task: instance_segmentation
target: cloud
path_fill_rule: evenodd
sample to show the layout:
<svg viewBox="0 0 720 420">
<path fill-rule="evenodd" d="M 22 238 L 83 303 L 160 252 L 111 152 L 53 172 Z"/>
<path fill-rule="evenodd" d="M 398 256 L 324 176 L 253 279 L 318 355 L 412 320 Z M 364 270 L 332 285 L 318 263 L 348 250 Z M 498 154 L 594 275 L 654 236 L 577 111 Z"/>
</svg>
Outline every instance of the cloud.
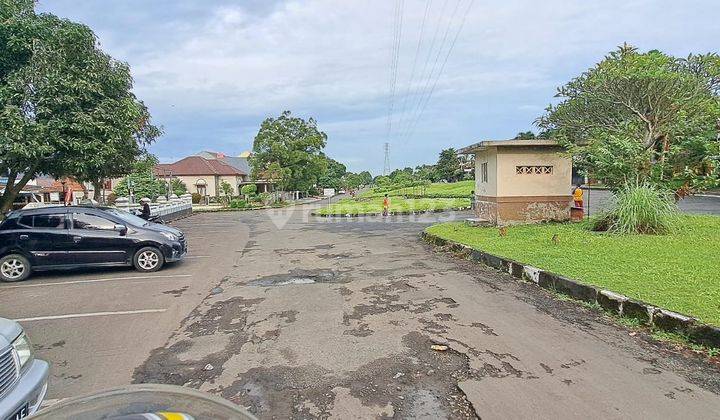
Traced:
<svg viewBox="0 0 720 420">
<path fill-rule="evenodd" d="M 261 121 L 288 109 L 305 117 L 314 116 L 329 135 L 328 154 L 346 158 L 352 170 L 370 169 L 377 173 L 383 167 L 382 144 L 388 139 L 386 129 L 390 97 L 390 61 L 395 1 L 358 1 L 315 0 L 301 1 L 268 1 L 124 0 L 43 0 L 41 9 L 84 22 L 94 28 L 107 52 L 130 63 L 136 82 L 136 93 L 148 103 L 156 119 L 165 126 L 166 136 L 152 149 L 161 157 L 180 156 L 208 147 L 234 154 L 249 148 Z M 461 0 L 454 19 L 449 20 L 459 0 L 431 0 L 419 57 L 415 59 L 426 0 L 405 0 L 392 131 L 389 137 L 396 166 L 411 166 L 435 160 L 440 149 L 486 138 L 503 138 L 531 128 L 532 122 L 552 99 L 556 87 L 593 65 L 609 51 L 626 41 L 645 49 L 657 48 L 678 55 L 715 50 L 720 28 L 715 21 L 720 4 L 712 0 L 677 1 L 664 0 L 609 0 L 604 2 L 507 0 L 503 2 L 475 0 L 441 75 L 439 71 L 469 0 Z M 436 85 L 421 117 L 418 94 Z M 444 38 L 443 51 L 427 53 L 434 37 L 436 48 Z"/>
</svg>

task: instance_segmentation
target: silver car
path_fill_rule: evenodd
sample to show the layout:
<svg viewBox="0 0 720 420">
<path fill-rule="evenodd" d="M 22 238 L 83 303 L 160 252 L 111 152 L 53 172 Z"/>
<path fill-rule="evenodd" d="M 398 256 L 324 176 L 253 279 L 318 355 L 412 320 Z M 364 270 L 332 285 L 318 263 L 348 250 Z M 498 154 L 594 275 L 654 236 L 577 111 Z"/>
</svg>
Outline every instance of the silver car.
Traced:
<svg viewBox="0 0 720 420">
<path fill-rule="evenodd" d="M 0 420 L 17 420 L 29 416 L 38 410 L 46 394 L 49 366 L 47 362 L 34 358 L 32 346 L 19 323 L 8 319 L 0 318 Z"/>
</svg>

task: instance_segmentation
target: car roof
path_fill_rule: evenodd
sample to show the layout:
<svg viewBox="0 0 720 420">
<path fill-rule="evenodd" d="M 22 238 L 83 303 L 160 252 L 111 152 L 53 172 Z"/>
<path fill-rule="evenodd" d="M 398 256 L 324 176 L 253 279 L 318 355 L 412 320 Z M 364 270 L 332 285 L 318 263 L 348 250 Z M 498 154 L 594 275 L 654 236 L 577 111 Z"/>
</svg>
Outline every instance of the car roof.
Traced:
<svg viewBox="0 0 720 420">
<path fill-rule="evenodd" d="M 12 211 L 9 215 L 9 217 L 13 217 L 26 215 L 45 214 L 61 214 L 67 212 L 67 207 L 63 206 L 49 206 L 45 207 L 38 207 L 30 209 L 21 209 Z"/>
<path fill-rule="evenodd" d="M 16 217 L 24 215 L 49 214 L 63 214 L 69 211 L 77 211 L 79 210 L 83 212 L 91 213 L 95 210 L 104 211 L 112 208 L 113 207 L 101 206 L 89 206 L 81 205 L 79 206 L 54 206 L 40 207 L 29 209 L 22 209 L 16 210 L 10 213 L 9 217 Z"/>
</svg>

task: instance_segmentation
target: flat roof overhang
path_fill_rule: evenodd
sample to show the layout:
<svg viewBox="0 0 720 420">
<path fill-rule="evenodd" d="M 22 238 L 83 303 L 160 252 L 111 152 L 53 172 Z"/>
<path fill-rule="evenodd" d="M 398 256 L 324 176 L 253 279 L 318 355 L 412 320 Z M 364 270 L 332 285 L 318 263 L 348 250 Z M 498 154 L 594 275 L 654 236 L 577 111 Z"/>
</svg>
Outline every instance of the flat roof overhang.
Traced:
<svg viewBox="0 0 720 420">
<path fill-rule="evenodd" d="M 523 147 L 531 146 L 535 147 L 539 146 L 544 147 L 556 147 L 560 145 L 557 141 L 550 139 L 539 139 L 519 140 L 515 139 L 513 140 L 490 140 L 482 141 L 460 149 L 456 152 L 459 154 L 472 154 L 478 151 L 484 150 L 490 147 Z"/>
</svg>

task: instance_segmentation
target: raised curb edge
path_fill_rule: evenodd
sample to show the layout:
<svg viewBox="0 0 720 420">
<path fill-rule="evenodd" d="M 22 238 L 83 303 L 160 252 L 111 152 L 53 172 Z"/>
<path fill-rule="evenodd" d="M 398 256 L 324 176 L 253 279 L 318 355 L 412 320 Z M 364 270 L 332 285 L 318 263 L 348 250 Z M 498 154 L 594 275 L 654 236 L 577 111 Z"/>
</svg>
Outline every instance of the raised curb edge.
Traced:
<svg viewBox="0 0 720 420">
<path fill-rule="evenodd" d="M 664 331 L 685 333 L 692 342 L 720 348 L 720 328 L 712 325 L 702 323 L 692 317 L 652 305 L 642 301 L 630 298 L 619 293 L 585 284 L 575 280 L 541 269 L 506 258 L 475 249 L 466 245 L 445 239 L 423 231 L 421 235 L 424 240 L 435 247 L 446 247 L 449 251 L 462 254 L 472 261 L 480 263 L 507 273 L 516 278 L 533 283 L 545 289 L 564 294 L 578 300 L 598 305 L 607 310 L 622 316 L 626 316 L 638 319 L 650 326 Z"/>
</svg>

